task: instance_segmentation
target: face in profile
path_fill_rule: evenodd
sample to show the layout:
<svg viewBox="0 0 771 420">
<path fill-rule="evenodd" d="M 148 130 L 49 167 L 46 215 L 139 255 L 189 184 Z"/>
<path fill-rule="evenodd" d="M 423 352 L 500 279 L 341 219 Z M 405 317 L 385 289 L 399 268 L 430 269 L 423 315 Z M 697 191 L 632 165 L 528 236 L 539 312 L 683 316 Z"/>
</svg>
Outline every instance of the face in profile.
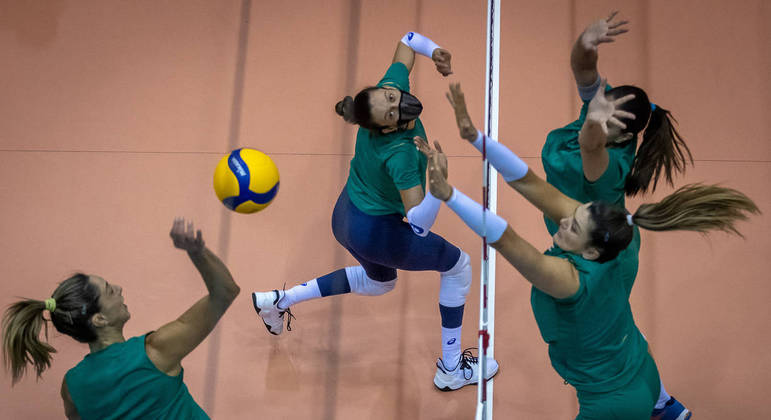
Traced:
<svg viewBox="0 0 771 420">
<path fill-rule="evenodd" d="M 110 283 L 101 277 L 93 275 L 89 277 L 89 282 L 99 289 L 99 302 L 101 310 L 91 318 L 95 327 L 117 327 L 121 328 L 130 318 L 130 314 L 126 305 L 125 305 L 121 287 L 115 284 Z"/>
</svg>

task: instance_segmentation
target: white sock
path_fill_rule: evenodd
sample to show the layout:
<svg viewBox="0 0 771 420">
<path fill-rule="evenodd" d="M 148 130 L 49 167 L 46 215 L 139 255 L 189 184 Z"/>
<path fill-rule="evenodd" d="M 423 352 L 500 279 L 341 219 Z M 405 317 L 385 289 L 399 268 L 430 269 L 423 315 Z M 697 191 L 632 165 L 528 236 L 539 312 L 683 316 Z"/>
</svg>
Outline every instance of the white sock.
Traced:
<svg viewBox="0 0 771 420">
<path fill-rule="evenodd" d="M 445 367 L 451 370 L 455 369 L 460 359 L 461 351 L 461 347 L 460 343 L 462 326 L 455 328 L 446 328 L 442 327 L 442 352 L 443 354 L 442 359 Z"/>
<path fill-rule="evenodd" d="M 660 390 L 660 394 L 658 399 L 654 407 L 655 409 L 659 409 L 664 408 L 665 404 L 668 402 L 671 397 L 667 392 L 665 389 L 663 382 L 661 382 Z"/>
<path fill-rule="evenodd" d="M 279 309 L 285 309 L 297 303 L 321 297 L 321 293 L 316 279 L 297 285 L 286 291 L 284 296 L 277 305 Z"/>
</svg>

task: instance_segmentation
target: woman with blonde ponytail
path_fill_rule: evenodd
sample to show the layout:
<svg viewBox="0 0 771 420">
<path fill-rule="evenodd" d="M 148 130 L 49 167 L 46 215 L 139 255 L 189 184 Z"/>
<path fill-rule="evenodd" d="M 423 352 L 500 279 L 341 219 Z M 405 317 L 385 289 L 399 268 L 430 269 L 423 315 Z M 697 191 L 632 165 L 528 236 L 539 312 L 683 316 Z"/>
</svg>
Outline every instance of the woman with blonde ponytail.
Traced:
<svg viewBox="0 0 771 420">
<path fill-rule="evenodd" d="M 565 381 L 576 388 L 579 405 L 578 419 L 605 419 L 646 420 L 650 418 L 662 389 L 657 366 L 648 351 L 648 343 L 635 324 L 629 301 L 631 287 L 637 274 L 640 243 L 638 227 L 651 230 L 690 230 L 704 233 L 715 230 L 738 233 L 735 223 L 758 211 L 756 205 L 741 192 L 720 186 L 692 184 L 681 188 L 657 203 L 645 204 L 632 214 L 619 204 L 602 201 L 580 202 L 568 196 L 533 173 L 524 162 L 506 147 L 476 131 L 468 118 L 459 85 L 453 85 L 448 97 L 455 109 L 461 137 L 471 141 L 477 149 L 486 148 L 488 160 L 509 184 L 560 227 L 553 235 L 554 246 L 543 254 L 515 232 L 503 218 L 488 211 L 483 218 L 482 207 L 447 182 L 447 161 L 437 141 L 433 150 L 424 140 L 416 140 L 416 146 L 428 157 L 429 187 L 432 194 L 447 204 L 475 233 L 482 236 L 532 284 L 531 304 L 541 335 L 548 345 L 552 366 Z M 687 419 L 691 412 L 680 410 L 674 418 Z"/>
<path fill-rule="evenodd" d="M 178 318 L 149 333 L 125 339 L 122 330 L 130 315 L 122 294 L 122 288 L 98 276 L 78 273 L 61 282 L 49 298 L 42 300 L 24 299 L 8 306 L 2 321 L 3 353 L 6 369 L 10 370 L 13 385 L 23 378 L 29 364 L 33 366 L 39 379 L 49 366 L 56 350 L 47 342 L 48 330 L 46 311 L 56 330 L 90 346 L 90 351 L 79 364 L 67 372 L 62 382 L 61 392 L 66 418 L 74 419 L 208 419 L 207 414 L 196 404 L 183 381 L 182 359 L 205 339 L 240 291 L 223 262 L 205 246 L 200 229 L 196 233 L 191 222 L 186 227 L 184 219 L 175 219 L 170 234 L 176 248 L 185 250 L 204 280 L 208 293 Z M 41 330 L 45 331 L 45 341 L 41 341 Z"/>
</svg>

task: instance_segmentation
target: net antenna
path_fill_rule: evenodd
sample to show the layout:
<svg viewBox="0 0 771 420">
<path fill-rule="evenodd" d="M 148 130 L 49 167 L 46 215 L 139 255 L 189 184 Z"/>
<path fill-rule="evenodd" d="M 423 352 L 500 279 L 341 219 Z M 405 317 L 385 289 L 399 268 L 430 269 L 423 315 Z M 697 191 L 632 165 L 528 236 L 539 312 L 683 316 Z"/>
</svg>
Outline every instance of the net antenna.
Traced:
<svg viewBox="0 0 771 420">
<path fill-rule="evenodd" d="M 487 39 L 485 101 L 485 134 L 487 138 L 483 143 L 482 155 L 483 163 L 483 184 L 482 188 L 483 202 L 483 229 L 480 296 L 479 361 L 480 369 L 478 383 L 478 392 L 476 420 L 493 420 L 493 380 L 487 380 L 487 357 L 494 357 L 495 272 L 495 251 L 489 247 L 486 237 L 486 219 L 488 211 L 495 212 L 497 205 L 497 173 L 488 162 L 486 154 L 486 142 L 498 138 L 499 78 L 500 46 L 500 0 L 488 0 L 487 17 Z"/>
</svg>

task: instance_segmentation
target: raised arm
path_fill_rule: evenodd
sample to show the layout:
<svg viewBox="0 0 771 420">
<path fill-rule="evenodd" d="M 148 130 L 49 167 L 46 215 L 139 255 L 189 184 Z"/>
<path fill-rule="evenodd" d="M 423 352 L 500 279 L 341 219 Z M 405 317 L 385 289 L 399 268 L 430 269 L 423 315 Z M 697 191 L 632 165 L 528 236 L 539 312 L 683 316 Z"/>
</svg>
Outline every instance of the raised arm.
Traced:
<svg viewBox="0 0 771 420">
<path fill-rule="evenodd" d="M 570 58 L 571 66 L 576 82 L 579 87 L 593 85 L 599 77 L 597 66 L 598 58 L 598 48 L 601 43 L 605 43 L 614 42 L 616 36 L 629 31 L 624 26 L 629 22 L 625 20 L 619 21 L 613 20 L 618 12 L 614 11 L 605 19 L 601 19 L 588 26 L 576 41 L 572 49 Z"/>
<path fill-rule="evenodd" d="M 193 305 L 177 319 L 163 326 L 153 333 L 147 336 L 145 345 L 148 356 L 158 369 L 170 375 L 176 375 L 181 367 L 181 360 L 201 343 L 213 329 L 218 321 L 239 293 L 240 289 L 233 280 L 229 271 L 222 261 L 205 246 L 200 229 L 196 233 L 191 222 L 185 227 L 185 219 L 175 219 L 170 233 L 175 247 L 187 251 L 189 257 L 200 273 L 209 293 Z"/>
<path fill-rule="evenodd" d="M 423 55 L 432 59 L 436 66 L 438 72 L 445 77 L 452 73 L 451 66 L 451 53 L 440 47 L 430 39 L 416 32 L 408 32 L 397 45 L 392 63 L 400 62 L 404 64 L 411 73 L 413 67 L 416 53 Z"/>
<path fill-rule="evenodd" d="M 468 141 L 481 152 L 485 148 L 488 161 L 502 176 L 506 182 L 551 219 L 558 223 L 561 218 L 571 215 L 580 204 L 566 196 L 531 171 L 525 162 L 504 145 L 485 136 L 475 128 L 468 113 L 463 92 L 459 83 L 450 84 L 450 92 L 446 95 L 455 112 L 456 120 L 461 137 Z M 429 156 L 428 142 L 415 142 L 423 153 Z"/>
<path fill-rule="evenodd" d="M 506 221 L 496 214 L 488 212 L 483 222 L 482 215 L 483 211 L 481 206 L 447 183 L 447 162 L 438 142 L 435 142 L 436 150 L 432 150 L 426 144 L 419 147 L 429 158 L 429 187 L 432 194 L 443 201 L 478 235 L 486 237 L 491 246 L 507 259 L 534 287 L 555 298 L 566 298 L 575 294 L 579 287 L 578 271 L 567 260 L 544 255 L 516 233 Z"/>
</svg>

